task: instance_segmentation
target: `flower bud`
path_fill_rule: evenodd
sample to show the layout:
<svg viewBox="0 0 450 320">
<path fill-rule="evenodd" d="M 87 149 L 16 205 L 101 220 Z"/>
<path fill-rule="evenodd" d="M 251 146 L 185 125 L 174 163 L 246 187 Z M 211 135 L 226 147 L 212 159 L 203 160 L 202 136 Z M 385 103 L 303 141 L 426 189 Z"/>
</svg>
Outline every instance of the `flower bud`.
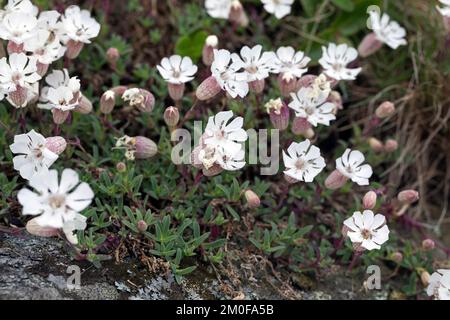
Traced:
<svg viewBox="0 0 450 320">
<path fill-rule="evenodd" d="M 92 102 L 86 97 L 83 95 L 81 95 L 78 106 L 74 109 L 75 111 L 80 113 L 83 114 L 89 114 L 91 111 L 92 113 L 93 107 Z"/>
<path fill-rule="evenodd" d="M 214 60 L 214 49 L 218 49 L 218 40 L 217 36 L 213 35 L 209 35 L 206 39 L 203 49 L 202 56 L 203 63 L 207 66 L 211 66 Z"/>
<path fill-rule="evenodd" d="M 137 223 L 137 228 L 140 233 L 144 233 L 148 228 L 148 224 L 143 220 L 139 220 Z"/>
<path fill-rule="evenodd" d="M 317 78 L 317 76 L 315 75 L 307 74 L 298 79 L 296 87 L 296 91 L 301 90 L 299 89 L 306 87 L 304 88 L 311 87 Z"/>
<path fill-rule="evenodd" d="M 239 0 L 233 0 L 231 7 L 231 9 L 229 15 L 229 20 L 232 22 L 237 24 L 242 27 L 247 27 L 249 22 L 248 18 L 246 14 L 242 5 Z"/>
<path fill-rule="evenodd" d="M 363 208 L 366 209 L 373 209 L 376 205 L 377 199 L 377 195 L 374 191 L 370 191 L 366 193 L 363 198 Z"/>
<path fill-rule="evenodd" d="M 307 120 L 306 118 L 299 117 L 295 117 L 292 124 L 292 132 L 296 135 L 305 135 L 308 129 L 311 129 L 311 125 Z"/>
<path fill-rule="evenodd" d="M 49 68 L 49 64 L 44 64 L 38 61 L 37 61 L 36 65 L 37 69 L 37 72 L 39 76 L 43 77 L 47 72 Z"/>
<path fill-rule="evenodd" d="M 402 262 L 403 260 L 403 255 L 402 253 L 397 251 L 397 252 L 392 253 L 391 258 L 392 260 L 398 264 Z"/>
<path fill-rule="evenodd" d="M 84 44 L 85 43 L 72 40 L 69 40 L 67 43 L 66 47 L 67 47 L 65 54 L 68 59 L 74 59 L 78 57 L 80 53 L 84 46 Z"/>
<path fill-rule="evenodd" d="M 398 148 L 398 144 L 396 140 L 392 139 L 389 139 L 385 142 L 384 149 L 387 153 L 391 153 L 396 151 Z"/>
<path fill-rule="evenodd" d="M 285 181 L 289 183 L 290 184 L 294 184 L 299 182 L 300 181 L 286 174 L 284 174 L 284 177 Z"/>
<path fill-rule="evenodd" d="M 411 204 L 415 202 L 419 199 L 419 194 L 417 191 L 413 190 L 404 190 L 399 193 L 397 197 L 400 202 L 406 204 Z"/>
<path fill-rule="evenodd" d="M 178 84 L 168 83 L 168 91 L 171 98 L 175 101 L 180 101 L 182 98 L 184 94 L 185 89 L 185 85 L 184 83 Z"/>
<path fill-rule="evenodd" d="M 144 137 L 140 136 L 136 136 L 138 137 L 135 137 L 135 145 L 136 151 L 135 155 L 136 159 L 145 159 L 153 157 L 157 152 L 158 151 L 157 146 L 151 139 Z"/>
<path fill-rule="evenodd" d="M 348 179 L 349 178 L 341 174 L 338 170 L 334 170 L 326 179 L 325 181 L 325 185 L 328 189 L 335 190 L 340 188 L 343 186 L 344 186 Z"/>
<path fill-rule="evenodd" d="M 422 241 L 422 249 L 426 251 L 429 251 L 434 249 L 435 247 L 435 242 L 431 239 L 428 238 Z"/>
<path fill-rule="evenodd" d="M 395 106 L 392 102 L 388 101 L 386 101 L 379 105 L 375 112 L 376 116 L 379 118 L 385 118 L 391 116 L 395 111 Z"/>
<path fill-rule="evenodd" d="M 24 87 L 17 85 L 16 90 L 9 93 L 8 94 L 8 98 L 11 103 L 17 108 L 22 108 L 26 106 L 28 102 L 28 89 Z"/>
<path fill-rule="evenodd" d="M 260 199 L 256 193 L 249 189 L 247 189 L 244 194 L 247 202 L 248 206 L 253 209 L 259 207 L 260 205 Z"/>
<path fill-rule="evenodd" d="M 218 164 L 216 163 L 211 166 L 212 167 L 207 168 L 203 168 L 202 171 L 203 174 L 208 177 L 216 176 L 217 175 L 224 171 L 224 169 Z"/>
<path fill-rule="evenodd" d="M 58 155 L 62 154 L 66 148 L 67 147 L 67 143 L 65 139 L 63 137 L 59 136 L 53 136 L 55 137 L 50 137 L 46 138 L 46 143 L 45 147 L 54 153 Z"/>
<path fill-rule="evenodd" d="M 34 218 L 27 222 L 26 227 L 27 232 L 33 235 L 43 237 L 50 237 L 57 236 L 59 233 L 59 229 L 50 227 L 44 227 L 38 224 L 36 220 L 38 218 Z"/>
<path fill-rule="evenodd" d="M 373 137 L 372 137 L 368 139 L 368 142 L 371 148 L 374 152 L 379 153 L 383 151 L 384 149 L 383 143 L 379 140 Z"/>
<path fill-rule="evenodd" d="M 199 86 L 196 91 L 196 96 L 199 100 L 203 101 L 208 100 L 214 97 L 219 93 L 220 93 L 222 89 L 217 81 L 214 76 L 210 76 L 202 82 Z"/>
<path fill-rule="evenodd" d="M 115 95 L 121 97 L 122 97 L 127 90 L 128 90 L 127 86 L 119 86 L 121 85 L 114 87 L 109 90 L 113 92 L 114 92 Z"/>
<path fill-rule="evenodd" d="M 365 36 L 365 37 L 361 42 L 358 48 L 359 55 L 363 58 L 365 58 L 373 54 L 383 47 L 383 42 L 379 41 L 375 33 L 372 32 Z"/>
<path fill-rule="evenodd" d="M 430 279 L 430 274 L 426 271 L 422 271 L 420 275 L 421 281 L 423 285 L 423 286 L 427 287 L 429 285 Z"/>
<path fill-rule="evenodd" d="M 249 85 L 249 89 L 256 94 L 259 94 L 263 92 L 265 87 L 265 79 L 262 79 L 258 80 L 252 81 L 248 83 Z"/>
<path fill-rule="evenodd" d="M 273 100 L 273 99 L 268 102 L 265 106 L 268 113 L 270 117 L 270 119 L 274 127 L 275 128 L 279 130 L 286 130 L 289 125 L 289 108 L 284 104 L 280 98 L 279 99 Z"/>
<path fill-rule="evenodd" d="M 116 170 L 121 173 L 126 172 L 126 170 L 127 168 L 125 163 L 123 162 L 118 162 L 116 165 Z"/>
<path fill-rule="evenodd" d="M 153 110 L 155 103 L 155 99 L 152 93 L 146 90 L 142 89 L 141 90 L 142 94 L 143 92 L 144 98 L 144 103 L 143 112 L 150 112 Z"/>
<path fill-rule="evenodd" d="M 53 108 L 55 109 L 52 109 L 53 120 L 55 124 L 60 124 L 64 123 L 67 119 L 69 115 L 70 111 L 63 111 L 59 109 Z"/>
<path fill-rule="evenodd" d="M 294 76 L 289 73 L 283 73 L 278 76 L 278 80 L 280 91 L 283 97 L 290 97 L 290 93 L 295 92 L 297 89 L 297 81 Z"/>
<path fill-rule="evenodd" d="M 164 113 L 164 120 L 166 124 L 170 127 L 174 127 L 178 124 L 180 116 L 179 113 L 178 108 L 171 106 L 167 108 L 166 109 Z"/>
<path fill-rule="evenodd" d="M 153 110 L 155 103 L 155 99 L 152 93 L 147 90 L 143 89 L 135 88 L 127 89 L 123 92 L 122 97 L 123 101 L 129 101 L 130 106 L 135 107 L 142 112 L 150 112 Z"/>
<path fill-rule="evenodd" d="M 13 53 L 20 53 L 24 52 L 24 43 L 18 44 L 12 41 L 9 41 L 7 45 L 7 51 L 10 56 Z"/>
<path fill-rule="evenodd" d="M 104 92 L 100 100 L 100 112 L 102 112 L 104 114 L 110 114 L 115 106 L 116 101 L 115 96 L 116 96 L 114 91 L 110 90 L 109 90 L 105 92 Z"/>
<path fill-rule="evenodd" d="M 107 50 L 106 55 L 107 59 L 109 63 L 112 68 L 116 68 L 117 61 L 118 61 L 120 57 L 120 53 L 118 49 L 113 47 L 112 47 Z"/>
</svg>

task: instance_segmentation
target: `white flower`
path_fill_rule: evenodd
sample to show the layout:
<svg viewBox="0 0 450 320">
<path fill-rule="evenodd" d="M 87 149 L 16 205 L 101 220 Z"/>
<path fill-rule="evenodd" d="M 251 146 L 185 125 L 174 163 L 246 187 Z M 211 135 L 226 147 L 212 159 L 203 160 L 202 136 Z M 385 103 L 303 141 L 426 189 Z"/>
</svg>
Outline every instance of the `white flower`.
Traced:
<svg viewBox="0 0 450 320">
<path fill-rule="evenodd" d="M 0 11 L 0 17 L 2 17 L 12 12 L 19 12 L 31 15 L 35 17 L 37 16 L 39 9 L 35 6 L 34 6 L 30 0 L 8 0 L 8 2 L 4 9 Z"/>
<path fill-rule="evenodd" d="M 32 52 L 34 57 L 42 64 L 48 65 L 55 61 L 59 59 L 63 56 L 65 52 L 65 48 L 60 43 L 58 38 L 54 38 L 50 43 L 49 40 L 51 34 L 48 30 L 40 29 L 33 38 L 29 39 L 24 45 L 24 49 L 28 52 Z"/>
<path fill-rule="evenodd" d="M 439 269 L 431 275 L 428 286 L 426 290 L 428 295 L 434 297 L 439 300 L 450 300 L 450 269 Z"/>
<path fill-rule="evenodd" d="M 22 178 L 30 180 L 34 176 L 43 172 L 47 172 L 49 167 L 55 162 L 58 157 L 58 155 L 46 148 L 46 140 L 44 137 L 33 130 L 25 134 L 16 135 L 14 138 L 14 143 L 10 145 L 10 150 L 16 155 L 13 159 L 14 169 L 18 170 Z"/>
<path fill-rule="evenodd" d="M 169 58 L 163 58 L 160 65 L 157 66 L 157 68 L 164 80 L 170 83 L 175 84 L 179 84 L 186 83 L 194 79 L 194 76 L 197 71 L 197 66 L 193 64 L 191 58 L 187 57 L 182 57 L 178 55 L 173 55 Z"/>
<path fill-rule="evenodd" d="M 72 220 L 66 221 L 63 226 L 62 229 L 68 241 L 73 244 L 78 244 L 78 239 L 74 232 L 78 230 L 84 230 L 87 226 L 86 222 L 87 218 L 85 216 L 81 215 L 76 215 L 74 219 Z"/>
<path fill-rule="evenodd" d="M 238 71 L 244 67 L 243 63 L 240 59 L 236 59 L 237 55 L 232 56 L 230 52 L 224 49 L 218 50 L 214 49 L 214 60 L 211 66 L 211 70 L 212 74 L 223 90 L 226 90 L 231 97 L 236 98 L 238 95 L 242 98 L 246 96 L 249 91 L 249 87 L 244 73 Z"/>
<path fill-rule="evenodd" d="M 369 185 L 369 179 L 372 175 L 373 172 L 371 166 L 368 164 L 361 165 L 365 160 L 364 156 L 361 152 L 356 150 L 346 149 L 344 153 L 341 157 L 336 160 L 336 167 L 339 172 L 344 176 L 351 179 L 351 180 L 359 185 Z"/>
<path fill-rule="evenodd" d="M 214 18 L 224 19 L 228 19 L 231 9 L 233 1 L 234 0 L 206 0 L 205 3 L 205 7 L 209 15 Z"/>
<path fill-rule="evenodd" d="M 385 13 L 381 16 L 379 12 L 375 10 L 371 10 L 369 14 L 370 16 L 371 26 L 378 40 L 386 44 L 393 49 L 397 49 L 401 45 L 407 45 L 406 36 L 406 30 L 400 26 L 396 21 L 390 21 L 390 17 Z"/>
<path fill-rule="evenodd" d="M 357 50 L 351 47 L 346 44 L 337 45 L 331 42 L 328 47 L 322 47 L 323 54 L 319 62 L 323 68 L 326 75 L 331 78 L 338 80 L 354 80 L 361 70 L 361 68 L 356 68 L 352 69 L 346 68 L 348 64 L 353 61 L 357 58 L 358 54 Z"/>
<path fill-rule="evenodd" d="M 257 45 L 252 48 L 245 46 L 241 49 L 240 54 L 240 58 L 237 54 L 233 54 L 232 57 L 234 60 L 239 62 L 243 67 L 245 71 L 246 81 L 251 82 L 256 80 L 260 80 L 264 79 L 268 77 L 270 72 L 274 71 L 274 65 L 276 58 L 275 52 L 266 52 L 262 53 L 262 45 Z"/>
<path fill-rule="evenodd" d="M 59 34 L 61 31 L 62 25 L 59 19 L 61 16 L 61 14 L 55 10 L 50 10 L 52 11 L 43 11 L 39 14 L 38 21 L 38 29 L 45 30 L 46 30 L 54 34 Z"/>
<path fill-rule="evenodd" d="M 443 7 L 441 7 L 437 6 L 437 9 L 443 16 L 450 17 L 450 0 L 438 0 L 442 3 Z"/>
<path fill-rule="evenodd" d="M 66 44 L 70 40 L 75 41 L 73 42 L 91 43 L 90 39 L 98 36 L 100 29 L 100 24 L 93 18 L 88 10 L 80 10 L 79 6 L 72 5 L 65 10 L 65 14 L 61 17 L 62 29 L 64 34 L 62 38 Z"/>
<path fill-rule="evenodd" d="M 18 201 L 23 206 L 22 215 L 40 215 L 36 218 L 36 222 L 43 227 L 62 228 L 66 225 L 66 230 L 70 228 L 65 224 L 82 220 L 83 222 L 84 218 L 79 212 L 88 207 L 94 197 L 94 193 L 87 183 L 83 182 L 80 183 L 77 172 L 71 169 L 65 169 L 62 173 L 60 181 L 58 181 L 58 174 L 57 170 L 49 170 L 47 173 L 34 176 L 28 184 L 37 192 L 33 192 L 27 188 L 21 189 L 18 194 Z"/>
<path fill-rule="evenodd" d="M 38 107 L 44 109 L 52 109 L 60 105 L 54 103 L 57 96 L 62 97 L 69 98 L 68 89 L 59 89 L 63 87 L 70 89 L 70 90 L 77 103 L 81 97 L 80 88 L 80 81 L 75 77 L 70 77 L 67 69 L 62 70 L 54 70 L 46 76 L 45 81 L 48 86 L 43 87 L 41 93 L 40 100 L 41 104 L 38 104 Z M 49 102 L 50 98 L 49 97 L 50 91 L 52 98 L 53 102 Z M 71 104 L 75 104 L 74 100 Z M 70 110 L 74 108 L 69 107 Z"/>
<path fill-rule="evenodd" d="M 243 124 L 243 117 L 236 117 L 232 122 L 228 123 L 233 116 L 233 111 L 224 111 L 218 113 L 218 114 L 209 118 L 205 131 L 205 137 L 204 141 L 206 145 L 217 147 L 223 150 L 224 154 L 235 156 L 242 147 L 241 143 L 246 141 L 248 137 L 246 131 L 242 128 Z"/>
<path fill-rule="evenodd" d="M 333 114 L 334 104 L 330 102 L 326 102 L 328 96 L 325 91 L 320 91 L 317 96 L 315 88 L 307 87 L 303 87 L 296 93 L 290 93 L 293 100 L 288 106 L 295 111 L 297 117 L 306 118 L 308 122 L 312 124 L 313 126 L 317 126 L 317 124 L 321 124 L 329 126 L 331 121 L 336 119 L 335 115 Z"/>
<path fill-rule="evenodd" d="M 353 216 L 344 221 L 344 225 L 349 228 L 348 235 L 352 242 L 368 250 L 380 249 L 382 244 L 388 240 L 390 232 L 386 224 L 386 220 L 385 216 L 378 214 L 375 215 L 371 210 L 365 210 L 363 213 L 359 212 L 354 212 Z"/>
<path fill-rule="evenodd" d="M 280 47 L 276 52 L 277 59 L 275 63 L 276 68 L 274 72 L 283 74 L 284 80 L 290 80 L 294 78 L 299 78 L 308 71 L 307 64 L 312 60 L 308 57 L 305 54 L 301 51 L 296 52 L 294 48 L 290 47 Z"/>
<path fill-rule="evenodd" d="M 295 180 L 307 182 L 312 182 L 317 175 L 321 172 L 326 165 L 323 157 L 321 157 L 319 148 L 312 145 L 308 139 L 300 143 L 293 142 L 287 149 L 287 153 L 283 151 L 283 161 L 286 168 L 284 172 L 287 176 L 294 178 Z"/>
<path fill-rule="evenodd" d="M 0 38 L 11 41 L 17 44 L 21 44 L 27 41 L 34 36 L 36 30 L 37 24 L 37 20 L 35 16 L 18 11 L 14 11 L 5 15 L 1 21 L 0 26 Z"/>
<path fill-rule="evenodd" d="M 264 9 L 268 12 L 275 15 L 277 19 L 281 19 L 287 15 L 291 13 L 291 7 L 294 1 L 295 0 L 261 0 L 261 1 L 264 5 Z"/>
<path fill-rule="evenodd" d="M 218 174 L 223 170 L 227 170 L 231 171 L 238 170 L 245 166 L 245 152 L 243 148 L 243 144 L 248 138 L 247 133 L 242 128 L 243 122 L 243 118 L 239 117 L 228 123 L 233 115 L 233 111 L 220 112 L 216 115 L 209 118 L 207 126 L 200 140 L 200 144 L 193 151 L 191 157 L 194 166 L 198 168 L 202 168 L 205 175 L 209 176 Z"/>
<path fill-rule="evenodd" d="M 0 61 L 0 86 L 4 88 L 7 92 L 15 91 L 18 86 L 23 88 L 25 87 L 29 87 L 41 79 L 41 77 L 36 73 L 37 69 L 36 64 L 36 59 L 32 57 L 28 58 L 24 53 L 14 53 L 9 56 L 9 62 L 5 56 Z"/>
<path fill-rule="evenodd" d="M 63 111 L 67 111 L 75 109 L 79 104 L 79 99 L 73 95 L 73 91 L 68 87 L 62 86 L 57 88 L 57 89 L 50 87 L 46 95 L 46 99 L 48 99 L 45 109 L 57 109 Z"/>
</svg>

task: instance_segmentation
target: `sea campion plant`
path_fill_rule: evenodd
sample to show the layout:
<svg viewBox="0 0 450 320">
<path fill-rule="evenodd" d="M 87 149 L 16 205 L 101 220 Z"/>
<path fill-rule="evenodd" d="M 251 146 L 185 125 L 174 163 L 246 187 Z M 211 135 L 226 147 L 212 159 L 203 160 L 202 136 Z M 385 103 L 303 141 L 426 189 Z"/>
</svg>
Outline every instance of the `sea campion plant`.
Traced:
<svg viewBox="0 0 450 320">
<path fill-rule="evenodd" d="M 348 108 L 359 97 L 355 86 L 369 77 L 369 58 L 382 49 L 385 56 L 401 54 L 409 39 L 406 30 L 386 13 L 368 10 L 369 27 L 356 50 L 353 40 L 328 31 L 313 49 L 310 40 L 298 40 L 301 44 L 255 34 L 252 41 L 242 41 L 257 23 L 289 29 L 291 14 L 299 4 L 292 0 L 254 1 L 250 11 L 247 3 L 236 0 L 206 0 L 203 7 L 196 4 L 185 5 L 194 18 L 178 13 L 180 40 L 169 46 L 158 45 L 159 41 L 166 43 L 165 32 L 153 16 L 139 16 L 137 31 L 152 29 L 145 42 L 109 34 L 110 12 L 92 12 L 76 6 L 41 12 L 30 0 L 9 0 L 0 16 L 0 37 L 7 42 L 5 55 L 0 61 L 0 93 L 11 106 L 1 105 L 0 118 L 5 134 L 0 143 L 10 149 L 0 157 L 1 173 L 0 215 L 8 225 L 13 223 L 7 207 L 20 211 L 27 218 L 18 218 L 29 233 L 44 237 L 61 236 L 67 240 L 76 259 L 89 261 L 98 267 L 112 257 L 119 263 L 128 255 L 136 256 L 146 264 L 157 261 L 165 271 L 171 271 L 179 282 L 202 262 L 213 266 L 216 272 L 229 276 L 225 269 L 234 263 L 252 265 L 257 259 L 285 272 L 321 274 L 340 263 L 353 272 L 360 263 L 384 263 L 411 272 L 410 284 L 406 290 L 410 296 L 422 291 L 438 299 L 448 298 L 449 280 L 446 268 L 433 269 L 431 253 L 438 245 L 427 237 L 418 250 L 396 232 L 397 226 L 416 228 L 421 225 L 407 213 L 422 197 L 416 190 L 384 185 L 384 166 L 400 157 L 402 161 L 412 161 L 401 153 L 403 143 L 395 137 L 378 134 L 377 127 L 395 126 L 392 120 L 401 109 L 395 106 L 404 100 L 384 99 L 385 90 L 367 89 L 375 96 L 366 111 L 368 120 L 363 124 L 348 117 Z M 258 176 L 258 167 L 274 164 L 275 170 Z M 448 17 L 448 2 L 443 0 L 437 10 Z M 150 61 L 140 58 L 141 54 L 153 56 Z M 126 8 L 133 15 L 137 9 L 130 5 Z M 415 289 L 418 282 L 423 281 L 422 290 Z M 146 46 L 152 41 L 151 55 Z M 354 114 L 363 109 L 350 109 Z M 221 33 L 221 26 L 230 31 Z"/>
</svg>

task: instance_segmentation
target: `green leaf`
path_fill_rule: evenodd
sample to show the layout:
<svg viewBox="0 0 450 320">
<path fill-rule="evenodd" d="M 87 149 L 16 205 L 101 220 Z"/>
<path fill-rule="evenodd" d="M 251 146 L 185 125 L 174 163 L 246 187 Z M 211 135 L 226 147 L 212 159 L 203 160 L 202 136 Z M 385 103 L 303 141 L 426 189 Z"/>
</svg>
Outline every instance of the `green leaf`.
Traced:
<svg viewBox="0 0 450 320">
<path fill-rule="evenodd" d="M 176 44 L 175 49 L 176 54 L 183 56 L 187 56 L 191 58 L 195 62 L 201 57 L 204 43 L 208 35 L 204 30 L 198 30 L 186 36 L 179 38 Z"/>
<path fill-rule="evenodd" d="M 226 207 L 228 211 L 233 217 L 236 221 L 240 221 L 240 217 L 238 213 L 230 206 L 228 205 L 226 205 Z"/>
<path fill-rule="evenodd" d="M 332 3 L 342 10 L 350 12 L 354 10 L 355 6 L 352 0 L 332 0 Z"/>
</svg>

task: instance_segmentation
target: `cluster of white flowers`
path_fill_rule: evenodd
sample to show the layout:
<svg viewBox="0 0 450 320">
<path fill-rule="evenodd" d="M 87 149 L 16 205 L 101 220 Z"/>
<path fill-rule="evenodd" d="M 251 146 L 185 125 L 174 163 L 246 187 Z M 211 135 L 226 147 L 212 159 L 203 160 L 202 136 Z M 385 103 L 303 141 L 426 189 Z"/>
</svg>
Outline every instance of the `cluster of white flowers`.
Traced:
<svg viewBox="0 0 450 320">
<path fill-rule="evenodd" d="M 18 199 L 23 208 L 23 215 L 33 215 L 38 217 L 28 222 L 27 230 L 38 235 L 42 229 L 62 230 L 71 243 L 77 244 L 77 237 L 72 233 L 76 230 L 84 230 L 86 226 L 86 218 L 78 213 L 89 205 L 95 195 L 86 183 L 79 184 L 78 174 L 70 169 L 65 169 L 62 174 L 61 180 L 58 185 L 58 174 L 56 170 L 48 170 L 66 148 L 66 141 L 61 137 L 54 137 L 46 138 L 33 130 L 25 134 L 15 135 L 14 143 L 10 145 L 10 150 L 16 155 L 13 159 L 14 169 L 18 170 L 23 178 L 29 180 L 29 184 L 37 193 L 31 192 L 27 187 L 18 192 Z"/>
<path fill-rule="evenodd" d="M 438 300 L 450 300 L 450 269 L 439 269 L 432 274 L 429 280 L 429 284 L 426 291 L 428 295 L 433 297 Z"/>
<path fill-rule="evenodd" d="M 89 11 L 82 10 L 77 6 L 69 6 L 63 15 L 54 10 L 39 12 L 38 8 L 29 0 L 8 0 L 7 4 L 0 13 L 0 38 L 8 41 L 7 49 L 9 57 L 0 58 L 0 99 L 6 98 L 15 107 L 22 108 L 37 100 L 39 96 L 39 81 L 47 72 L 50 65 L 64 56 L 70 59 L 77 57 L 85 43 L 90 43 L 90 39 L 97 36 L 100 30 L 100 25 L 90 15 Z M 69 101 L 74 99 L 69 97 L 72 93 L 67 87 L 59 86 L 42 94 L 44 102 L 50 101 L 48 106 L 53 105 L 63 106 L 56 109 L 68 109 L 67 105 L 73 106 L 77 104 Z"/>
<path fill-rule="evenodd" d="M 48 71 L 50 65 L 64 56 L 70 59 L 77 57 L 84 45 L 99 34 L 100 26 L 90 15 L 90 11 L 82 10 L 77 6 L 69 6 L 62 15 L 55 10 L 39 12 L 38 8 L 29 0 L 9 0 L 0 13 L 0 38 L 9 42 L 7 48 L 8 56 L 0 59 L 0 99 L 6 98 L 15 108 L 21 108 L 41 100 L 37 107 L 52 110 L 54 123 L 63 123 L 71 111 L 82 106 L 84 98 L 80 90 L 80 81 L 75 77 L 70 77 L 67 70 L 54 70 L 45 77 L 46 86 L 39 90 L 39 82 Z M 70 169 L 64 169 L 59 184 L 57 171 L 48 169 L 65 149 L 67 144 L 64 138 L 58 136 L 46 138 L 32 129 L 29 133 L 16 135 L 10 149 L 14 156 L 13 161 L 14 169 L 18 171 L 21 177 L 28 180 L 35 193 L 25 188 L 18 193 L 18 200 L 23 205 L 23 215 L 34 215 L 38 217 L 28 222 L 27 229 L 40 235 L 44 230 L 62 230 L 70 242 L 77 243 L 77 237 L 72 233 L 76 230 L 83 230 L 86 226 L 86 218 L 78 213 L 89 205 L 94 195 L 90 187 L 85 183 L 79 184 L 78 174 Z"/>
<path fill-rule="evenodd" d="M 245 154 L 243 146 L 248 137 L 247 133 L 243 128 L 243 117 L 237 117 L 229 123 L 233 115 L 233 111 L 224 111 L 210 117 L 199 144 L 192 152 L 191 159 L 194 166 L 203 170 L 203 174 L 207 176 L 212 176 L 218 174 L 224 170 L 232 171 L 242 169 L 245 165 Z"/>
<path fill-rule="evenodd" d="M 241 10 L 242 6 L 238 0 L 205 0 L 205 7 L 209 15 L 214 18 L 225 19 L 229 19 L 233 22 L 232 12 L 238 8 Z M 274 15 L 277 19 L 281 19 L 291 13 L 291 7 L 295 0 L 261 0 L 265 10 L 269 13 Z"/>
</svg>

